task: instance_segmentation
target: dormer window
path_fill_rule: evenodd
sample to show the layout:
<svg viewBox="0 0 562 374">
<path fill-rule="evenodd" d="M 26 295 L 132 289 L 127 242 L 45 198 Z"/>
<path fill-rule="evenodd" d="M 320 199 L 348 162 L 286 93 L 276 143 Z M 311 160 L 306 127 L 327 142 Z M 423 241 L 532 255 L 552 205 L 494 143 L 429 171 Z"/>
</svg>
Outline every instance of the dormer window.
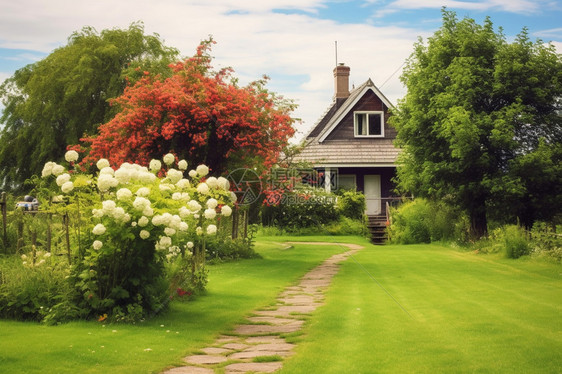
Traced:
<svg viewBox="0 0 562 374">
<path fill-rule="evenodd" d="M 380 111 L 358 111 L 354 113 L 354 133 L 355 137 L 384 137 L 384 112 Z"/>
</svg>

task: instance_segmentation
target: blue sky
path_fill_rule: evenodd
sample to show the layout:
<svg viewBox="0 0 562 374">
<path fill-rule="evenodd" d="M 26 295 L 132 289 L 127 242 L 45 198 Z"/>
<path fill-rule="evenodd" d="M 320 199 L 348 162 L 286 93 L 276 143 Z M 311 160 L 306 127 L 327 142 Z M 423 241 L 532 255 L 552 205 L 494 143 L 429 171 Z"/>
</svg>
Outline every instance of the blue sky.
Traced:
<svg viewBox="0 0 562 374">
<path fill-rule="evenodd" d="M 486 16 L 490 16 L 495 26 L 502 27 L 510 40 L 526 26 L 532 37 L 551 42 L 562 52 L 562 1 L 533 0 L 350 0 L 127 0 L 98 0 L 94 2 L 81 0 L 25 0 L 11 1 L 3 0 L 0 14 L 0 81 L 12 75 L 14 71 L 45 56 L 54 49 L 65 44 L 68 36 L 84 26 L 92 26 L 98 30 L 116 27 L 125 28 L 133 21 L 143 21 L 147 32 L 160 34 L 167 44 L 177 48 L 186 56 L 192 54 L 199 41 L 212 34 L 217 43 L 213 50 L 216 67 L 232 66 L 243 84 L 267 74 L 272 78 L 268 88 L 298 102 L 299 108 L 294 114 L 304 121 L 298 128 L 302 134 L 310 128 L 331 102 L 333 93 L 334 41 L 338 40 L 338 60 L 351 67 L 351 84 L 359 85 L 370 78 L 393 103 L 404 95 L 405 89 L 399 81 L 400 69 L 419 36 L 426 38 L 441 26 L 441 7 L 446 6 L 461 18 L 467 16 L 481 23 Z"/>
</svg>

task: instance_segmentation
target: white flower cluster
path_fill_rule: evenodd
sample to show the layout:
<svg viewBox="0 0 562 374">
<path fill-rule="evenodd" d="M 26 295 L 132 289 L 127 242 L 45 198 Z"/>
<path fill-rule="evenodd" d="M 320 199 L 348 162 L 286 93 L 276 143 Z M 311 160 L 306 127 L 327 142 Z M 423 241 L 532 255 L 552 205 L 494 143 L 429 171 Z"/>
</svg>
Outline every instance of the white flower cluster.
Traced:
<svg viewBox="0 0 562 374">
<path fill-rule="evenodd" d="M 21 255 L 22 263 L 24 266 L 32 268 L 33 267 L 37 267 L 43 265 L 51 256 L 51 254 L 52 253 L 40 250 L 35 252 L 35 254 L 31 253 L 29 255 L 23 254 Z"/>
<path fill-rule="evenodd" d="M 180 248 L 184 248 L 188 253 L 194 246 L 193 241 L 184 242 L 192 235 L 216 235 L 217 227 L 213 221 L 219 215 L 229 217 L 233 211 L 229 205 L 233 200 L 230 191 L 230 184 L 226 178 L 209 176 L 209 168 L 205 165 L 200 165 L 189 171 L 190 180 L 183 176 L 189 165 L 185 159 L 177 161 L 175 156 L 169 152 L 162 160 L 151 160 L 148 168 L 136 164 L 124 163 L 116 169 L 112 168 L 107 159 L 100 159 L 96 164 L 99 171 L 97 177 L 97 187 L 104 199 L 92 212 L 96 224 L 91 231 L 95 239 L 92 243 L 92 249 L 98 251 L 116 245 L 114 240 L 123 240 L 118 237 L 110 239 L 112 235 L 129 229 L 139 240 L 150 240 L 158 250 L 167 251 L 167 257 L 171 259 L 181 252 Z M 49 161 L 45 166 L 42 173 L 43 177 L 54 176 L 57 184 L 65 194 L 74 189 L 75 174 L 66 171 L 65 167 Z M 68 163 L 78 162 L 78 152 L 70 151 L 64 156 Z"/>
</svg>

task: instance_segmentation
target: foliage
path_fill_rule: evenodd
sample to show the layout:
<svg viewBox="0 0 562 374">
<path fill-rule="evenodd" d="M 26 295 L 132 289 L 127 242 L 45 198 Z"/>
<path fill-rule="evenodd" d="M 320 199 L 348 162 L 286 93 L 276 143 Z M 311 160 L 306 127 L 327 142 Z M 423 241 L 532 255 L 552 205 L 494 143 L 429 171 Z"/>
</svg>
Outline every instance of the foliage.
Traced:
<svg viewBox="0 0 562 374">
<path fill-rule="evenodd" d="M 201 43 L 194 56 L 183 61 L 170 65 L 169 77 L 148 73 L 134 84 L 126 88 L 124 94 L 111 102 L 120 110 L 115 117 L 99 127 L 99 135 L 83 139 L 86 144 L 90 144 L 90 155 L 86 162 L 102 157 L 108 158 L 112 163 L 117 164 L 125 161 L 143 163 L 167 151 L 171 151 L 179 157 L 189 159 L 196 163 L 205 163 L 215 172 L 220 173 L 235 167 L 254 167 L 264 170 L 272 166 L 294 131 L 290 114 L 294 107 L 292 103 L 268 91 L 265 87 L 267 78 L 253 82 L 245 87 L 239 87 L 230 69 L 212 70 L 210 52 L 212 39 Z"/>
<path fill-rule="evenodd" d="M 311 189 L 309 190 L 302 190 L 286 191 L 281 195 L 277 195 L 274 200 L 267 200 L 273 203 L 264 205 L 262 209 L 262 223 L 266 225 L 274 225 L 291 231 L 295 229 L 311 227 L 317 227 L 338 220 L 338 214 L 334 196 L 319 189 Z"/>
<path fill-rule="evenodd" d="M 562 227 L 559 226 L 549 225 L 544 222 L 535 222 L 531 231 L 531 243 L 532 249 L 531 254 L 534 256 L 545 258 L 555 262 L 562 263 Z"/>
<path fill-rule="evenodd" d="M 420 243 L 428 243 L 433 241 L 450 240 L 461 238 L 465 224 L 459 212 L 443 203 L 436 203 L 422 198 L 418 198 L 414 200 L 406 202 L 397 207 L 391 209 L 391 224 L 389 227 L 391 241 L 394 243 L 409 244 Z"/>
<path fill-rule="evenodd" d="M 300 236 L 316 236 L 320 234 L 335 236 L 347 236 L 351 235 L 365 237 L 369 235 L 368 229 L 366 225 L 366 220 L 360 220 L 352 219 L 344 216 L 340 216 L 337 220 L 319 226 L 301 227 L 295 226 L 282 228 L 277 226 L 260 226 L 259 233 L 262 236 L 283 236 L 287 235 Z"/>
<path fill-rule="evenodd" d="M 525 28 L 512 43 L 508 43 L 501 31 L 496 33 L 489 18 L 481 26 L 469 18 L 458 21 L 454 12 L 443 10 L 443 25 L 425 44 L 420 39 L 405 67 L 402 80 L 408 90 L 391 121 L 397 129 L 398 144 L 403 148 L 398 169 L 399 187 L 417 196 L 444 200 L 464 210 L 470 218 L 472 238 L 483 237 L 487 231 L 487 215 L 510 206 L 518 209 L 506 218 L 511 221 L 516 213 L 527 226 L 536 218 L 548 219 L 560 213 L 560 195 L 557 191 L 560 184 L 560 143 L 562 139 L 561 118 L 557 112 L 562 91 L 562 60 L 552 45 L 545 45 L 541 41 L 531 42 Z M 552 209 L 543 210 L 543 202 L 556 201 Z"/>
<path fill-rule="evenodd" d="M 22 255 L 22 259 L 12 256 L 0 260 L 0 317 L 24 320 L 45 321 L 51 323 L 56 322 L 60 319 L 70 319 L 79 317 L 85 312 L 72 305 L 72 300 L 75 295 L 75 291 L 68 279 L 69 271 L 68 266 L 59 259 L 52 257 L 49 252 L 38 251 Z M 59 315 L 64 312 L 64 316 Z"/>
<path fill-rule="evenodd" d="M 126 29 L 110 29 L 99 32 L 89 26 L 70 35 L 67 46 L 58 48 L 44 59 L 18 70 L 0 86 L 0 97 L 5 107 L 0 121 L 3 125 L 0 134 L 0 184 L 5 188 L 21 188 L 23 181 L 41 172 L 44 162 L 50 160 L 62 162 L 67 144 L 76 144 L 85 133 L 94 133 L 100 123 L 107 122 L 115 113 L 106 100 L 119 96 L 123 92 L 127 80 L 135 81 L 146 71 L 165 73 L 164 67 L 177 58 L 177 50 L 165 46 L 158 35 L 145 35 L 142 23 L 133 23 Z"/>
<path fill-rule="evenodd" d="M 341 215 L 352 219 L 361 220 L 363 219 L 366 205 L 366 202 L 364 194 L 360 192 L 346 190 L 340 193 L 338 197 L 338 209 Z"/>
<path fill-rule="evenodd" d="M 108 318 L 115 321 L 133 321 L 157 313 L 165 307 L 174 288 L 170 290 L 170 281 L 176 287 L 200 292 L 205 288 L 207 272 L 205 268 L 205 242 L 217 232 L 216 217 L 229 217 L 232 212 L 231 204 L 233 199 L 227 179 L 208 176 L 208 166 L 200 165 L 190 175 L 192 179 L 185 179 L 184 171 L 187 167 L 185 160 L 177 161 L 171 153 L 164 156 L 165 170 L 159 160 L 152 160 L 149 168 L 126 163 L 114 170 L 104 158 L 97 162 L 99 172 L 95 177 L 82 173 L 77 166 L 78 153 L 70 151 L 64 156 L 71 168 L 52 162 L 46 163 L 36 189 L 43 209 L 59 215 L 73 216 L 76 222 L 67 264 L 68 282 L 74 291 L 72 299 L 65 299 L 56 305 L 48 318 L 54 322 L 59 318 L 64 318 L 63 311 L 80 311 L 82 316 Z M 34 245 L 31 265 L 41 265 L 45 260 L 36 260 Z M 176 164 L 181 170 L 173 169 Z M 66 318 L 73 318 L 72 312 Z"/>
</svg>

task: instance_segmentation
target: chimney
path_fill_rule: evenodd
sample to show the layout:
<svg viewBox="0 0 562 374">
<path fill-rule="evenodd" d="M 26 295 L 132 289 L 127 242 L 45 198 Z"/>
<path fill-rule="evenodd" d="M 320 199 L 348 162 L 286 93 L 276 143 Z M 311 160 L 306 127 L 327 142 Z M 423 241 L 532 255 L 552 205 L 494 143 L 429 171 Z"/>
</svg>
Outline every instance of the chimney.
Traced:
<svg viewBox="0 0 562 374">
<path fill-rule="evenodd" d="M 350 94 L 349 89 L 349 83 L 350 67 L 346 66 L 342 63 L 340 63 L 333 69 L 334 75 L 334 81 L 335 87 L 334 85 L 335 90 L 334 99 L 344 99 L 348 98 Z"/>
</svg>

